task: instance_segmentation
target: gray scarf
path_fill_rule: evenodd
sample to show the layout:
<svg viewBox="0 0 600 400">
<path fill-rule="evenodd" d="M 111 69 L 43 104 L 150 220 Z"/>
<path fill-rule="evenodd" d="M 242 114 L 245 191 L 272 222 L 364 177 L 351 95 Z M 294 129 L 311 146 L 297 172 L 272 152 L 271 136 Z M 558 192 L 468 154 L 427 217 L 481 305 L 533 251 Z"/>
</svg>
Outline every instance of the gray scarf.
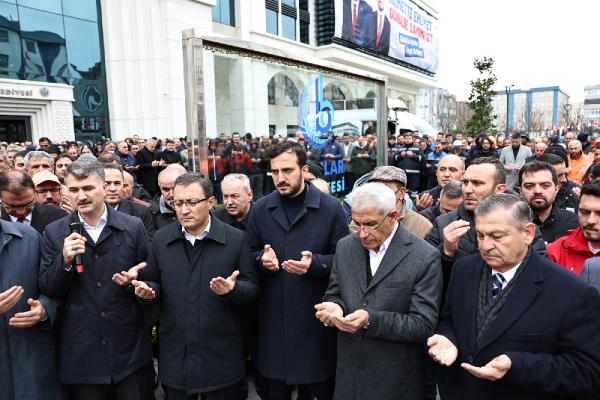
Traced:
<svg viewBox="0 0 600 400">
<path fill-rule="evenodd" d="M 514 276 L 502 291 L 494 298 L 492 294 L 492 269 L 485 263 L 478 291 L 477 318 L 477 341 L 478 347 L 488 331 L 490 326 L 503 306 L 519 278 L 525 269 L 531 256 L 531 248 L 529 248 L 524 259 L 522 261 Z"/>
</svg>

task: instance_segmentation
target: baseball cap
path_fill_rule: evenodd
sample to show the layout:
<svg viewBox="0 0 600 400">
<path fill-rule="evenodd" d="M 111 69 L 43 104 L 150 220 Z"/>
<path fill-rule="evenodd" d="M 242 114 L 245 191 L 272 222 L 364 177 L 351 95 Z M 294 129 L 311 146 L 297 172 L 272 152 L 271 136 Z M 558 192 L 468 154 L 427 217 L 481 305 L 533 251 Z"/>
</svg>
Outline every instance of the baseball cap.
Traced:
<svg viewBox="0 0 600 400">
<path fill-rule="evenodd" d="M 60 184 L 60 182 L 56 175 L 53 174 L 47 171 L 41 171 L 36 173 L 31 177 L 35 186 L 37 186 L 42 183 L 51 181 L 52 182 L 56 182 L 54 183 Z"/>
<path fill-rule="evenodd" d="M 406 186 L 407 182 L 407 177 L 405 171 L 400 168 L 393 166 L 380 166 L 375 169 L 372 173 L 368 179 L 368 182 L 398 182 Z"/>
<path fill-rule="evenodd" d="M 457 139 L 458 140 L 454 140 L 453 143 L 453 147 L 458 147 L 462 146 L 462 141 Z"/>
</svg>

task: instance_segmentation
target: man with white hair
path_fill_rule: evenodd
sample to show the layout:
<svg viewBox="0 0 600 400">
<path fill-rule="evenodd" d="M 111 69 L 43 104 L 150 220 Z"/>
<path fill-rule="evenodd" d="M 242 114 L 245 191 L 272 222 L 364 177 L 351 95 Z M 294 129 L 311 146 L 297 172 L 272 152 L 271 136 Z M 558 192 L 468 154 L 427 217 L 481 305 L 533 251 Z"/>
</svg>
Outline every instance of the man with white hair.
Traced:
<svg viewBox="0 0 600 400">
<path fill-rule="evenodd" d="M 31 151 L 24 157 L 24 161 L 25 167 L 30 176 L 32 176 L 36 173 L 42 171 L 47 171 L 54 174 L 54 160 L 49 154 L 44 151 Z"/>
<path fill-rule="evenodd" d="M 173 204 L 174 188 L 176 179 L 187 172 L 184 167 L 178 164 L 172 164 L 163 170 L 158 176 L 158 184 L 161 195 L 156 200 L 152 202 L 149 208 L 150 211 L 153 216 L 154 225 L 157 230 L 177 220 Z"/>
<path fill-rule="evenodd" d="M 221 188 L 224 207 L 213 210 L 213 215 L 227 224 L 245 232 L 253 202 L 253 194 L 248 176 L 236 173 L 226 175 L 221 183 Z"/>
<path fill-rule="evenodd" d="M 316 317 L 325 325 L 338 330 L 335 399 L 384 399 L 401 397 L 408 399 L 424 398 L 425 382 L 425 369 L 422 351 L 427 338 L 436 329 L 442 290 L 442 273 L 439 252 L 423 240 L 415 236 L 399 223 L 394 190 L 382 183 L 368 183 L 354 190 L 352 198 L 352 218 L 359 232 L 345 237 L 338 242 L 328 288 L 323 298 L 324 302 L 316 305 Z"/>
</svg>

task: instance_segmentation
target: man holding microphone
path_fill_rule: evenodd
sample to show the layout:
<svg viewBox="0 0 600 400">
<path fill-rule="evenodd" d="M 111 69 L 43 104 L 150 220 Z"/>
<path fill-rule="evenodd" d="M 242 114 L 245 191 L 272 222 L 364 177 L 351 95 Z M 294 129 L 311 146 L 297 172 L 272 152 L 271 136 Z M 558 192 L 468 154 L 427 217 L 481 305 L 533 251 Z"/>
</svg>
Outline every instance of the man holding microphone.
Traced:
<svg viewBox="0 0 600 400">
<path fill-rule="evenodd" d="M 66 385 L 70 399 L 99 400 L 151 400 L 154 377 L 149 331 L 145 325 L 140 307 L 130 284 L 144 266 L 148 251 L 148 240 L 141 220 L 118 212 L 104 203 L 105 176 L 103 167 L 94 159 L 83 159 L 70 164 L 66 172 L 68 195 L 78 211 L 48 225 L 44 232 L 40 276 L 40 289 L 43 294 L 62 301 L 63 309 L 59 342 L 59 381 Z"/>
</svg>

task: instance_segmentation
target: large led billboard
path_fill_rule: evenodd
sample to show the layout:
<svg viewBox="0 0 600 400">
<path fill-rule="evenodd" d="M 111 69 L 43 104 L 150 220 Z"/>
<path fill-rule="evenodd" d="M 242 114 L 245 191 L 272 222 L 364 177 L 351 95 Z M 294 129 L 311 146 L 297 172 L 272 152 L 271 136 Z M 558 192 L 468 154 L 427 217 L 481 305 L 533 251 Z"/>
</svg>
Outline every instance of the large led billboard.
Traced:
<svg viewBox="0 0 600 400">
<path fill-rule="evenodd" d="M 336 17 L 335 26 L 335 36 L 359 46 L 402 61 L 433 73 L 438 73 L 438 31 L 437 20 L 416 4 L 408 0 L 334 0 Z"/>
</svg>

